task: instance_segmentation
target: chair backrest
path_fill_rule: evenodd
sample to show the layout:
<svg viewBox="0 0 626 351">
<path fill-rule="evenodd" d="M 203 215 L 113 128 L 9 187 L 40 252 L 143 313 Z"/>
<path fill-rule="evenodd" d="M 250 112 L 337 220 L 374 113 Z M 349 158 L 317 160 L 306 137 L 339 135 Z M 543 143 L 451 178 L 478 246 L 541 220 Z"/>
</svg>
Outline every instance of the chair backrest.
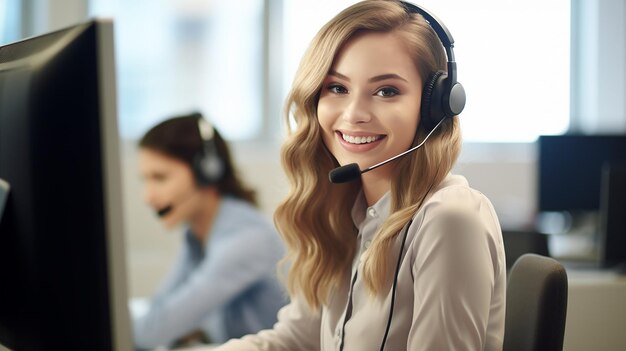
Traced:
<svg viewBox="0 0 626 351">
<path fill-rule="evenodd" d="M 504 351 L 535 351 L 539 350 L 554 351 L 562 351 L 565 326 L 568 294 L 568 284 L 567 277 L 564 267 L 554 259 L 534 254 L 523 254 L 515 263 L 510 271 L 507 284 L 504 347 Z"/>
</svg>

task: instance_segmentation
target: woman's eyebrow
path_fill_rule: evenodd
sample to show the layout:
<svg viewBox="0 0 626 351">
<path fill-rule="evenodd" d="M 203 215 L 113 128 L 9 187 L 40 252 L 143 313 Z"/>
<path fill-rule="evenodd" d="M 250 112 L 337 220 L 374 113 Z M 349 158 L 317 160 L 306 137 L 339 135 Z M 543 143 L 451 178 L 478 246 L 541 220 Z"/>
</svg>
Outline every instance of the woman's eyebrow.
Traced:
<svg viewBox="0 0 626 351">
<path fill-rule="evenodd" d="M 369 83 L 383 81 L 383 80 L 392 79 L 399 79 L 408 82 L 406 79 L 399 75 L 394 73 L 387 73 L 389 74 L 384 74 L 373 77 L 368 80 Z M 334 76 L 347 81 L 349 82 L 350 78 L 334 70 L 330 70 L 328 74 L 329 75 Z"/>
<path fill-rule="evenodd" d="M 347 81 L 350 81 L 350 78 L 334 70 L 330 70 L 328 74 L 329 75 L 334 76 Z"/>
<path fill-rule="evenodd" d="M 389 79 L 398 79 L 408 82 L 406 79 L 397 74 L 391 73 L 387 74 L 384 74 L 373 77 L 368 80 L 368 82 L 376 82 Z"/>
</svg>

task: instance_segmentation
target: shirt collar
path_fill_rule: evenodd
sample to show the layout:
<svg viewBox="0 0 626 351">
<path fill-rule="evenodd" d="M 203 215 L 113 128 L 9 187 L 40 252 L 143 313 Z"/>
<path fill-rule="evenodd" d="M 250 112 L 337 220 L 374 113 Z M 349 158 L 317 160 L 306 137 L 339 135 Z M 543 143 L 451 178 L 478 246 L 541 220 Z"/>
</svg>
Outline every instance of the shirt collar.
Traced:
<svg viewBox="0 0 626 351">
<path fill-rule="evenodd" d="M 389 191 L 384 194 L 374 205 L 367 207 L 367 203 L 362 189 L 358 194 L 351 211 L 352 220 L 356 227 L 360 229 L 368 214 L 369 214 L 381 219 L 385 219 L 389 215 L 391 198 L 391 192 Z"/>
<path fill-rule="evenodd" d="M 357 195 L 351 211 L 351 215 L 353 222 L 358 229 L 360 233 L 364 225 L 368 223 L 370 219 L 377 219 L 379 224 L 387 218 L 390 212 L 391 196 L 391 191 L 386 192 L 373 206 L 367 207 L 367 203 L 362 188 Z M 440 189 L 450 186 L 459 185 L 468 186 L 468 182 L 463 176 L 455 175 L 449 173 L 442 182 L 429 193 L 427 199 Z"/>
</svg>

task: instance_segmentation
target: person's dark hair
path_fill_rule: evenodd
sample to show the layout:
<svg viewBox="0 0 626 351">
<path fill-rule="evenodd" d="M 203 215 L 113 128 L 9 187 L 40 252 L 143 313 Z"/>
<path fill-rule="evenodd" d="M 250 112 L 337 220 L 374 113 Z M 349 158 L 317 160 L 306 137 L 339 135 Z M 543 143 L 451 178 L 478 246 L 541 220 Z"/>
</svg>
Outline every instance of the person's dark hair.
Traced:
<svg viewBox="0 0 626 351">
<path fill-rule="evenodd" d="M 191 113 L 193 114 L 173 117 L 158 124 L 145 133 L 138 143 L 139 147 L 153 150 L 184 162 L 191 168 L 194 159 L 203 149 L 203 142 L 198 127 L 198 119 L 204 117 L 199 113 Z M 255 191 L 244 186 L 235 170 L 228 146 L 215 127 L 214 140 L 217 152 L 224 165 L 224 173 L 221 179 L 214 185 L 222 195 L 230 195 L 248 202 L 254 206 L 258 206 Z"/>
</svg>

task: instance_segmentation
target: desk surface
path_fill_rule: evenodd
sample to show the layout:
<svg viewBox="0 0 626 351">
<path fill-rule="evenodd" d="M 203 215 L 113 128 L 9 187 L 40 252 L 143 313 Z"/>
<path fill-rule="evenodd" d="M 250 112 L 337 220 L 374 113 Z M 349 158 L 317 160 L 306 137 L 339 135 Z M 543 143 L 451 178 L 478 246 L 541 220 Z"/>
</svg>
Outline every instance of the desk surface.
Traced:
<svg viewBox="0 0 626 351">
<path fill-rule="evenodd" d="M 569 268 L 565 266 L 568 276 L 568 301 L 564 345 L 563 349 L 570 351 L 586 351 L 591 350 L 624 351 L 626 343 L 626 333 L 624 333 L 624 325 L 626 325 L 626 276 L 615 271 L 610 270 Z"/>
<path fill-rule="evenodd" d="M 600 350 L 605 351 L 623 351 L 626 344 L 626 333 L 624 333 L 624 325 L 626 325 L 626 275 L 619 274 L 615 271 L 589 268 L 581 269 L 566 266 L 568 277 L 568 298 L 567 315 L 563 350 L 574 351 Z M 209 351 L 214 349 L 219 345 L 209 345 L 209 346 L 177 349 L 174 351 Z"/>
</svg>

